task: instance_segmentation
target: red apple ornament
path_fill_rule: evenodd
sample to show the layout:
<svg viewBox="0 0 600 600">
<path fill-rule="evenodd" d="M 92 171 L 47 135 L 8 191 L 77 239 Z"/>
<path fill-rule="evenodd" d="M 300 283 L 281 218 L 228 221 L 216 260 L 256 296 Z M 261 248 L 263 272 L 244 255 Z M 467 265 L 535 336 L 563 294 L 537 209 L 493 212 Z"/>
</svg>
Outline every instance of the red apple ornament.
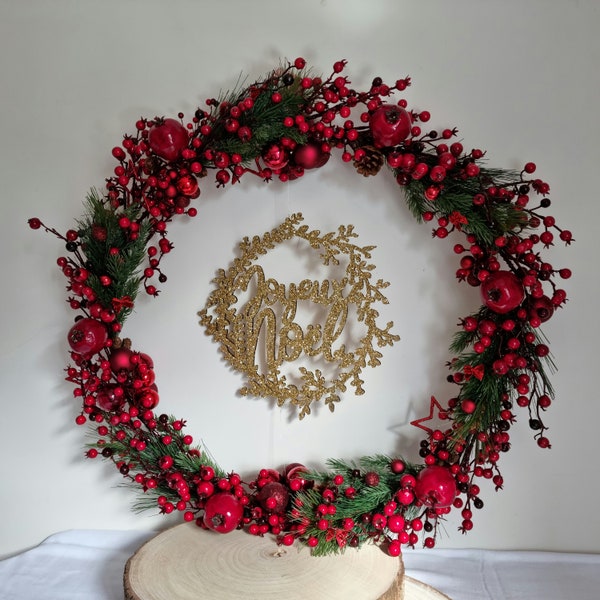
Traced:
<svg viewBox="0 0 600 600">
<path fill-rule="evenodd" d="M 174 119 L 169 118 L 151 128 L 148 135 L 148 142 L 151 149 L 155 154 L 168 161 L 172 161 L 178 158 L 181 151 L 188 145 L 188 133 L 185 127 L 180 123 Z"/>
<path fill-rule="evenodd" d="M 75 353 L 88 356 L 99 352 L 105 345 L 108 338 L 108 334 L 105 325 L 101 322 L 95 319 L 89 318 L 83 318 L 76 322 L 69 331 L 67 336 L 68 342 L 71 348 Z"/>
<path fill-rule="evenodd" d="M 443 508 L 451 506 L 457 494 L 456 482 L 450 471 L 444 467 L 435 465 L 426 467 L 419 473 L 415 486 L 415 492 L 417 497 L 424 505 L 439 508 Z"/>
<path fill-rule="evenodd" d="M 412 123 L 410 115 L 406 110 L 396 105 L 388 104 L 383 104 L 372 113 L 369 121 L 369 125 L 375 146 L 380 147 L 384 147 L 395 146 L 408 137 L 410 133 Z"/>
<path fill-rule="evenodd" d="M 208 528 L 219 533 L 228 533 L 236 529 L 242 518 L 243 514 L 243 507 L 239 500 L 231 494 L 226 492 L 213 494 L 206 502 L 203 520 L 204 525 Z"/>
<path fill-rule="evenodd" d="M 500 270 L 489 275 L 483 282 L 480 288 L 482 298 L 485 305 L 493 311 L 500 314 L 508 313 L 518 307 L 523 301 L 525 297 L 525 291 L 518 277 L 513 272 Z"/>
</svg>

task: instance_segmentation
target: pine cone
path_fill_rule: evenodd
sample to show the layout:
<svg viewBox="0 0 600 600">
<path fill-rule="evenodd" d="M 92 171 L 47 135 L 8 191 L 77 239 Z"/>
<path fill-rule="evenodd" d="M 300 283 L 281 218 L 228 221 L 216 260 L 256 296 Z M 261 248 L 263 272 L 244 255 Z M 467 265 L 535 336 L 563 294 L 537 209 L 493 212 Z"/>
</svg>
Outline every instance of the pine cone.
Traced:
<svg viewBox="0 0 600 600">
<path fill-rule="evenodd" d="M 366 177 L 368 176 L 375 175 L 379 172 L 384 163 L 384 156 L 378 149 L 372 146 L 365 146 L 361 148 L 366 152 L 362 159 L 354 161 L 354 165 L 359 173 Z"/>
</svg>

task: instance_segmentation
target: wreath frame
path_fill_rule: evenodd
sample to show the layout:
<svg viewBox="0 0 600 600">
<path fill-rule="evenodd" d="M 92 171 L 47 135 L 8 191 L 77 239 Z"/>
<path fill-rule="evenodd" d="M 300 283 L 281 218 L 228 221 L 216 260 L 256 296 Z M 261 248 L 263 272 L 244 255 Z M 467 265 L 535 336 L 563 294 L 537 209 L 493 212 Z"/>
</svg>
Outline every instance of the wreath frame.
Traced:
<svg viewBox="0 0 600 600">
<path fill-rule="evenodd" d="M 67 280 L 68 304 L 78 314 L 68 334 L 71 362 L 65 373 L 82 408 L 75 423 L 91 425 L 92 440 L 84 454 L 91 459 L 101 456 L 114 463 L 127 482 L 140 491 L 138 509 L 157 508 L 161 514 L 181 512 L 185 520 L 222 533 L 243 527 L 252 535 L 274 534 L 284 546 L 300 540 L 321 556 L 372 541 L 396 557 L 404 546 L 434 546 L 440 520 L 452 509 L 461 510 L 463 534 L 473 528 L 473 509 L 482 508 L 479 481 L 490 478 L 497 491 L 504 485 L 497 462 L 510 448 L 510 429 L 515 420 L 514 405 L 524 408 L 539 448 L 550 448 L 542 415 L 555 397 L 546 370 L 553 368 L 549 347 L 539 327 L 567 303 L 567 294 L 555 281 L 571 277 L 570 268 L 556 269 L 542 258 L 539 247 L 553 246 L 556 236 L 567 245 L 573 241 L 572 233 L 543 212 L 550 206 L 548 183 L 534 176 L 536 165 L 528 161 L 520 172 L 485 167 L 483 150 L 465 151 L 456 128 L 424 131 L 431 114 L 425 110 L 408 110 L 405 98 L 391 105 L 388 98 L 412 84 L 408 76 L 389 86 L 376 76 L 366 91 L 351 89 L 344 59 L 335 63 L 329 78 L 312 75 L 302 57 L 282 65 L 247 87 L 207 100 L 188 122 L 161 117 L 137 120 L 135 134 L 127 134 L 111 153 L 118 163 L 102 194 L 92 188 L 77 227 L 62 234 L 34 216 L 28 226 L 50 232 L 64 241 L 67 253 L 56 261 Z M 141 288 L 152 297 L 159 294 L 155 281 L 166 283 L 161 261 L 174 248 L 167 235 L 167 224 L 178 215 L 197 216 L 191 201 L 200 195 L 199 181 L 214 169 L 217 188 L 236 183 L 246 174 L 289 182 L 325 165 L 336 150 L 364 176 L 375 176 L 386 164 L 405 196 L 409 209 L 419 222 L 434 223 L 433 238 L 444 239 L 454 232 L 465 236 L 466 243 L 454 243 L 453 252 L 461 258 L 456 278 L 482 290 L 482 307 L 461 319 L 451 344 L 448 380 L 456 385 L 456 395 L 442 403 L 432 396 L 429 415 L 411 422 L 426 433 L 419 449 L 423 464 L 381 454 L 351 461 L 327 459 L 327 471 L 310 471 L 298 462 L 288 465 L 280 472 L 266 467 L 244 481 L 238 473 L 224 471 L 185 431 L 186 421 L 155 410 L 159 400 L 152 358 L 119 336 Z M 441 424 L 434 428 L 424 424 L 437 418 Z"/>
</svg>

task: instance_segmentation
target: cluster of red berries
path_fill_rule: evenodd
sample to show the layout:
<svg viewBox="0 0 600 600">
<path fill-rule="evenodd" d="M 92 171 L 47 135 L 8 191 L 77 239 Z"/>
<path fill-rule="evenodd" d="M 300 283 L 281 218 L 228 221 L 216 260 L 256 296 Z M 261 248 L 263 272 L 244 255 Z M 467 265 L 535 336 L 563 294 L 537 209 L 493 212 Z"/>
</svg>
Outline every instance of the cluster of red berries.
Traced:
<svg viewBox="0 0 600 600">
<path fill-rule="evenodd" d="M 533 177 L 537 166 L 528 162 L 519 175 L 495 174 L 480 166 L 483 150 L 465 151 L 455 129 L 425 130 L 430 112 L 409 110 L 405 98 L 392 103 L 389 97 L 411 85 L 408 77 L 388 86 L 377 76 L 365 92 L 356 91 L 343 73 L 346 61 L 337 61 L 327 79 L 306 74 L 304 59 L 300 58 L 222 101 L 209 98 L 188 123 L 181 112 L 177 118 L 138 119 L 135 132 L 111 150 L 117 163 L 101 198 L 92 196 L 87 221 L 63 235 L 34 218 L 28 222 L 33 229 L 44 228 L 64 241 L 68 255 L 56 261 L 68 281 L 69 305 L 79 314 L 67 337 L 73 362 L 66 374 L 82 407 L 76 422 L 95 424 L 97 440 L 87 451 L 88 458 L 106 457 L 164 513 L 181 512 L 184 519 L 223 533 L 242 526 L 252 535 L 274 534 L 286 546 L 298 538 L 319 552 L 373 540 L 397 555 L 403 545 L 414 546 L 424 531 L 424 546 L 434 546 L 438 520 L 453 507 L 462 511 L 462 532 L 472 529 L 472 510 L 483 507 L 477 478 L 489 479 L 500 489 L 504 483 L 497 466 L 500 455 L 510 448 L 509 430 L 514 421 L 513 404 L 529 409 L 529 423 L 541 448 L 550 447 L 540 413 L 551 405 L 551 392 L 542 365 L 550 350 L 537 331 L 566 301 L 566 293 L 554 281 L 571 277 L 569 268 L 556 269 L 539 254 L 558 238 L 569 245 L 573 234 L 557 226 L 554 217 L 541 214 L 550 206 L 548 183 Z M 364 468 L 337 462 L 335 474 L 310 474 L 299 462 L 287 466 L 282 473 L 265 468 L 246 484 L 237 473 L 222 473 L 184 433 L 185 421 L 155 412 L 159 399 L 152 359 L 117 338 L 141 286 L 150 296 L 159 294 L 153 279 L 166 282 L 160 261 L 174 248 L 167 236 L 167 225 L 176 215 L 197 215 L 190 203 L 200 195 L 200 180 L 212 169 L 217 187 L 238 183 L 246 173 L 268 180 L 290 181 L 326 164 L 335 149 L 364 175 L 374 175 L 384 163 L 405 192 L 413 213 L 426 222 L 436 221 L 433 237 L 445 238 L 453 232 L 465 233 L 467 243 L 453 245 L 460 259 L 456 277 L 479 289 L 483 305 L 477 313 L 462 318 L 449 378 L 460 391 L 443 406 L 432 398 L 447 429 L 430 429 L 419 424 L 428 434 L 420 449 L 423 466 L 381 457 Z M 542 198 L 534 207 L 533 194 Z"/>
</svg>

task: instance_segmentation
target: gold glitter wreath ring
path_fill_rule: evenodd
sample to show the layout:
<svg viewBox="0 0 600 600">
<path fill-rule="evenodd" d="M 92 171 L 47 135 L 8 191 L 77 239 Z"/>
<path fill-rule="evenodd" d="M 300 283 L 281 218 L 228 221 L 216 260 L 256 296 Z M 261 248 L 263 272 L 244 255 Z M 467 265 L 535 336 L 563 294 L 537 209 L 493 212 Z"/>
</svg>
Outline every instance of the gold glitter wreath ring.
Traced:
<svg viewBox="0 0 600 600">
<path fill-rule="evenodd" d="M 360 247 L 350 242 L 355 235 L 353 225 L 339 227 L 337 233 L 324 234 L 300 224 L 302 214 L 294 214 L 281 225 L 261 237 L 245 238 L 240 244 L 240 254 L 227 271 L 220 269 L 214 281 L 216 288 L 210 295 L 204 308 L 200 313 L 201 323 L 219 344 L 225 358 L 233 368 L 246 374 L 249 383 L 239 391 L 244 395 L 276 398 L 279 407 L 287 401 L 298 407 L 300 420 L 311 413 L 311 404 L 325 397 L 325 403 L 333 413 L 340 392 L 346 392 L 348 381 L 358 395 L 363 394 L 362 368 L 379 366 L 382 354 L 373 346 L 383 347 L 392 344 L 400 338 L 389 332 L 394 323 L 389 321 L 383 330 L 377 324 L 378 311 L 371 305 L 378 302 L 389 303 L 382 291 L 390 284 L 382 280 L 372 281 L 373 264 L 368 263 L 374 246 Z M 288 287 L 271 278 L 267 279 L 261 266 L 253 263 L 262 255 L 294 237 L 301 239 L 320 252 L 323 265 L 339 265 L 342 254 L 346 259 L 345 277 L 340 280 L 325 280 L 321 282 L 305 279 Z M 321 355 L 324 361 L 338 365 L 336 376 L 327 379 L 320 369 L 310 370 L 303 366 L 299 367 L 300 386 L 290 382 L 280 370 L 283 363 L 297 361 L 303 352 L 308 356 Z M 366 330 L 357 347 L 350 351 L 343 342 L 334 350 L 334 344 L 340 337 L 346 324 L 350 304 L 356 305 L 356 320 L 364 324 Z M 300 300 L 311 301 L 328 309 L 325 324 L 309 324 L 306 331 L 294 321 Z M 265 366 L 262 373 L 256 357 L 260 334 L 264 330 Z M 238 311 L 234 307 L 241 292 L 247 292 L 252 283 L 256 288 L 248 302 Z M 278 316 L 272 307 L 277 304 L 283 308 Z M 282 321 L 280 330 L 275 329 L 278 318 Z"/>
</svg>

